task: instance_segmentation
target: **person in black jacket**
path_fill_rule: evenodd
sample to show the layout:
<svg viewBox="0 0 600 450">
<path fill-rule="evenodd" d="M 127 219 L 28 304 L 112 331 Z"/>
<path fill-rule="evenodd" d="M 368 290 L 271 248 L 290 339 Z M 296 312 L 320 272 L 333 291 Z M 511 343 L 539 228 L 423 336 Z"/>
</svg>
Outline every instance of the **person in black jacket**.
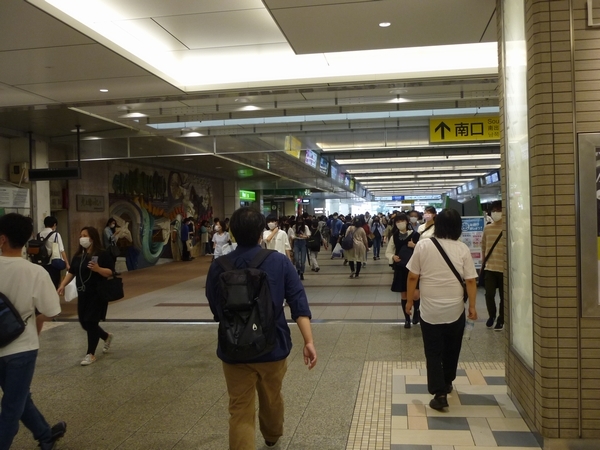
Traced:
<svg viewBox="0 0 600 450">
<path fill-rule="evenodd" d="M 386 251 L 386 256 L 390 264 L 394 270 L 394 276 L 391 288 L 392 292 L 400 292 L 401 296 L 401 302 L 405 317 L 405 328 L 411 328 L 411 316 L 405 312 L 407 301 L 407 288 L 408 270 L 406 266 L 412 255 L 414 247 L 419 239 L 419 234 L 408 227 L 409 220 L 405 213 L 398 213 L 394 219 L 394 224 Z M 420 300 L 415 300 L 412 323 L 418 324 L 420 320 L 419 305 L 420 307 Z M 415 294 L 417 297 L 418 289 Z"/>
</svg>

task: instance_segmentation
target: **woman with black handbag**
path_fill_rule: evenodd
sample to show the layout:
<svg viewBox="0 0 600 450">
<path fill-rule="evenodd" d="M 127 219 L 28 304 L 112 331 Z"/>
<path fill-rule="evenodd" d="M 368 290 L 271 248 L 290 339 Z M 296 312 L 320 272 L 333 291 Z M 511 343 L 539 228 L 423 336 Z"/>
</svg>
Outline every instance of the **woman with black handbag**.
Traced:
<svg viewBox="0 0 600 450">
<path fill-rule="evenodd" d="M 93 227 L 85 227 L 80 231 L 79 248 L 71 263 L 70 269 L 58 288 L 58 294 L 63 296 L 65 287 L 75 277 L 78 293 L 78 316 L 80 324 L 87 333 L 88 341 L 87 354 L 81 362 L 82 367 L 96 362 L 95 352 L 100 339 L 104 340 L 103 353 L 108 352 L 113 336 L 105 331 L 99 326 L 99 322 L 105 320 L 108 306 L 108 301 L 103 293 L 103 289 L 106 279 L 114 276 L 114 263 L 112 257 L 102 247 L 102 242 L 98 230 Z"/>
<path fill-rule="evenodd" d="M 395 216 L 393 228 L 386 251 L 386 256 L 390 264 L 394 270 L 394 276 L 391 288 L 392 292 L 399 292 L 401 296 L 401 303 L 405 318 L 405 323 L 404 328 L 411 328 L 411 317 L 405 310 L 407 302 L 407 286 L 408 270 L 406 266 L 412 255 L 414 246 L 419 241 L 419 234 L 408 227 L 409 220 L 405 213 L 400 213 Z M 412 323 L 418 324 L 420 320 L 420 309 L 419 311 L 420 300 L 415 300 L 415 307 L 412 320 Z M 416 291 L 414 296 L 418 299 L 418 291 Z"/>
</svg>

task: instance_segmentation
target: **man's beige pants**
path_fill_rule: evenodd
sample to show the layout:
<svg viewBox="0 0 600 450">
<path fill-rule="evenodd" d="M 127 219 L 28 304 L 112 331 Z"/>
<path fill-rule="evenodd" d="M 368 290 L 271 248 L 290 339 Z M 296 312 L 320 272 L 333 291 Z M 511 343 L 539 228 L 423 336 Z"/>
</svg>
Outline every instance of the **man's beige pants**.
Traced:
<svg viewBox="0 0 600 450">
<path fill-rule="evenodd" d="M 259 422 L 261 433 L 266 441 L 275 442 L 283 435 L 284 405 L 281 391 L 283 379 L 287 369 L 287 363 L 285 359 L 280 361 L 273 362 L 244 364 L 232 364 L 222 363 L 229 396 L 229 446 L 230 450 L 255 450 L 255 391 L 258 392 L 259 404 Z"/>
</svg>

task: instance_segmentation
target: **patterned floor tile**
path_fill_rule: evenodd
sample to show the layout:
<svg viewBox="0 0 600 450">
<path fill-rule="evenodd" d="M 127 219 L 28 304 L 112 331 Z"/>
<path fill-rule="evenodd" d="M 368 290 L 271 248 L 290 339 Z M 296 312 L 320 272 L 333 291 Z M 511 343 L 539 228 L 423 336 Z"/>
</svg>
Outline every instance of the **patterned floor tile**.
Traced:
<svg viewBox="0 0 600 450">
<path fill-rule="evenodd" d="M 427 417 L 428 429 L 433 430 L 470 430 L 469 424 L 466 418 L 458 417 Z"/>
<path fill-rule="evenodd" d="M 485 382 L 489 385 L 506 385 L 506 381 L 504 376 L 500 377 L 484 376 Z"/>
<path fill-rule="evenodd" d="M 498 402 L 493 395 L 476 395 L 459 393 L 460 401 L 461 405 L 469 405 L 490 406 L 498 406 Z"/>
<path fill-rule="evenodd" d="M 531 432 L 498 431 L 492 431 L 493 434 L 499 447 L 517 446 L 524 447 L 528 447 L 539 448 L 539 444 Z"/>
<path fill-rule="evenodd" d="M 406 404 L 392 404 L 392 416 L 406 416 L 408 415 L 407 406 Z"/>
</svg>

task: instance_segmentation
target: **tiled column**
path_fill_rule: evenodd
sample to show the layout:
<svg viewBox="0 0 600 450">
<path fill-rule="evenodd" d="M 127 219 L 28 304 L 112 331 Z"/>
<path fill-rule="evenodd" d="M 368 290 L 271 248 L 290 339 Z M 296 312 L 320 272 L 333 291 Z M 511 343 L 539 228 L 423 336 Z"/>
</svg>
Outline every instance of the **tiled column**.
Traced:
<svg viewBox="0 0 600 450">
<path fill-rule="evenodd" d="M 522 407 L 528 421 L 544 438 L 545 448 L 598 448 L 600 430 L 600 319 L 582 318 L 577 284 L 576 187 L 576 152 L 577 132 L 600 132 L 600 29 L 587 27 L 586 0 L 525 0 L 525 26 L 527 46 L 528 105 L 531 202 L 534 350 L 534 366 L 532 370 L 525 365 L 513 350 L 507 329 L 507 382 L 513 397 Z M 505 306 L 508 327 L 510 327 L 511 300 L 509 296 Z M 501 75 L 501 118 L 505 101 Z M 500 42 L 502 42 L 502 27 L 499 21 Z M 499 12 L 505 1 L 498 0 Z M 505 199 L 507 190 L 505 185 L 502 192 Z M 503 159 L 506 152 L 502 142 Z"/>
</svg>

